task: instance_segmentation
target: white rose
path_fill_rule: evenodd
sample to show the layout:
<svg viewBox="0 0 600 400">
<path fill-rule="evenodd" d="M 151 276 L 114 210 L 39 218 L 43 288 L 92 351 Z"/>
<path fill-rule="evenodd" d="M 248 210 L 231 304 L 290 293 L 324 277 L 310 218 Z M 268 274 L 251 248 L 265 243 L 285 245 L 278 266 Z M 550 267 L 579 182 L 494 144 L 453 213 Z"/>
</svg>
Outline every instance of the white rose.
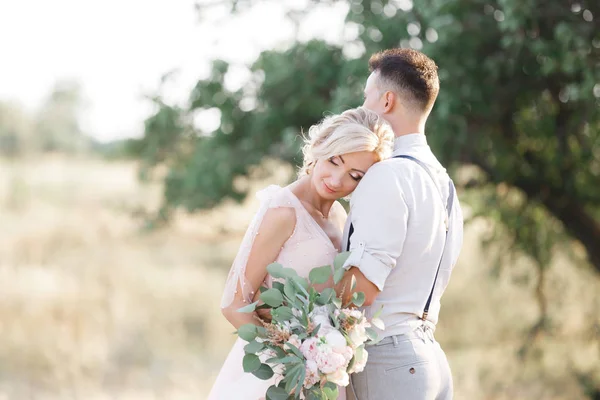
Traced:
<svg viewBox="0 0 600 400">
<path fill-rule="evenodd" d="M 328 381 L 338 385 L 344 387 L 349 385 L 349 376 L 347 372 L 342 369 L 339 369 L 334 372 L 326 376 Z"/>
<path fill-rule="evenodd" d="M 368 338 L 365 328 L 363 325 L 357 325 L 349 332 L 349 336 L 350 340 L 355 347 L 357 347 L 363 344 Z"/>
<path fill-rule="evenodd" d="M 355 359 L 353 367 L 347 372 L 352 373 L 358 373 L 363 371 L 366 365 L 368 357 L 368 352 L 363 349 L 358 351 L 355 355 Z"/>
<path fill-rule="evenodd" d="M 342 352 L 344 347 L 346 347 L 347 343 L 345 338 L 339 331 L 335 330 L 331 330 L 325 335 L 326 343 L 332 348 L 338 350 L 339 348 Z"/>
</svg>

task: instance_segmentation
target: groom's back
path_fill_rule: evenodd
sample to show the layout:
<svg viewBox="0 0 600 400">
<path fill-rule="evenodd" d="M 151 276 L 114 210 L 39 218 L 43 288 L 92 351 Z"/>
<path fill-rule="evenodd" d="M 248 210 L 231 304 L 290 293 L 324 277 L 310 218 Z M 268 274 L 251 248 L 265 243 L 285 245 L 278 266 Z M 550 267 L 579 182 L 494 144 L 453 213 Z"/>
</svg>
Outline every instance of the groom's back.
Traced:
<svg viewBox="0 0 600 400">
<path fill-rule="evenodd" d="M 432 288 L 439 264 L 439 271 L 427 318 L 433 325 L 437 323 L 440 307 L 440 299 L 448 283 L 462 245 L 463 227 L 463 216 L 455 193 L 449 220 L 449 230 L 446 238 L 446 209 L 449 192 L 450 178 L 429 148 L 424 135 L 414 134 L 397 138 L 394 158 L 380 162 L 369 171 L 365 179 L 377 180 L 376 185 L 390 185 L 390 191 L 399 191 L 397 203 L 388 205 L 388 209 L 378 211 L 394 218 L 399 213 L 406 215 L 401 220 L 405 227 L 404 243 L 396 250 L 397 257 L 394 266 L 385 280 L 382 290 L 370 308 L 370 314 L 384 305 L 382 315 L 386 328 L 383 337 L 405 333 L 413 330 L 419 323 Z M 425 164 L 432 176 L 418 163 L 410 159 L 396 157 L 401 155 L 407 155 L 415 158 Z M 369 197 L 360 183 L 356 196 Z M 367 245 L 376 256 L 378 244 L 372 243 Z M 390 231 L 390 238 L 397 233 Z M 444 255 L 440 266 L 442 251 Z M 372 199 L 374 205 L 378 200 Z M 395 226 L 386 227 L 393 230 Z"/>
</svg>

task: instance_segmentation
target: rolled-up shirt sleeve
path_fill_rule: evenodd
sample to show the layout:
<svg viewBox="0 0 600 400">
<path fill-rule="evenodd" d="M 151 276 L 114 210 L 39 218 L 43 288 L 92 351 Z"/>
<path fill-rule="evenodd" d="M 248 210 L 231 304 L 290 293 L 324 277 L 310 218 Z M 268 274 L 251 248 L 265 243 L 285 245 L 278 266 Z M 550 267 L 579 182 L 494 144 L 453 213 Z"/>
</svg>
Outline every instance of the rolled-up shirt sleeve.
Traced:
<svg viewBox="0 0 600 400">
<path fill-rule="evenodd" d="M 350 249 L 351 253 L 343 267 L 347 269 L 355 266 L 381 291 L 391 270 L 396 267 L 396 261 L 402 251 L 406 236 L 409 209 L 404 197 L 401 179 L 389 166 L 382 162 L 371 167 L 358 186 L 351 198 L 351 209 L 350 218 L 354 230 L 350 240 Z"/>
</svg>

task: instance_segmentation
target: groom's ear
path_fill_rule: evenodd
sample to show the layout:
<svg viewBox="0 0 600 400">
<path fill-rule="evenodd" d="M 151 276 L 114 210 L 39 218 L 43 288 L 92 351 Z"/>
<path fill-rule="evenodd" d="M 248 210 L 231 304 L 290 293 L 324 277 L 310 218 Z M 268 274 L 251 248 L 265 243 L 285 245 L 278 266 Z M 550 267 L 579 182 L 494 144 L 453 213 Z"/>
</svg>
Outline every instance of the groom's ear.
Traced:
<svg viewBox="0 0 600 400">
<path fill-rule="evenodd" d="M 385 100 L 384 107 L 384 112 L 387 113 L 391 111 L 394 107 L 396 101 L 396 97 L 395 93 L 391 91 L 387 91 L 384 95 L 384 102 Z"/>
</svg>

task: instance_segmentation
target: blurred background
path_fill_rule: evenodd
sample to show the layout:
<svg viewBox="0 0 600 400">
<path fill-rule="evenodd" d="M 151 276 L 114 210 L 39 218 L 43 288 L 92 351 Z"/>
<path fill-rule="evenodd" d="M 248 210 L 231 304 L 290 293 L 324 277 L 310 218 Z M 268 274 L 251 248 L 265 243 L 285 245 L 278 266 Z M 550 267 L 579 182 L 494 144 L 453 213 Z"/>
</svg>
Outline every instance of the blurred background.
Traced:
<svg viewBox="0 0 600 400">
<path fill-rule="evenodd" d="M 257 205 L 254 193 L 265 185 L 290 183 L 300 160 L 300 133 L 325 115 L 361 104 L 369 54 L 390 47 L 410 47 L 423 51 L 438 63 L 442 89 L 427 128 L 429 142 L 456 182 L 467 223 L 463 251 L 444 299 L 437 335 L 452 364 L 457 399 L 600 399 L 600 2 L 596 0 L 369 0 L 335 1 L 177 0 L 83 2 L 75 0 L 0 2 L 0 399 L 204 399 L 236 336 L 219 311 L 221 291 L 237 247 Z"/>
</svg>

